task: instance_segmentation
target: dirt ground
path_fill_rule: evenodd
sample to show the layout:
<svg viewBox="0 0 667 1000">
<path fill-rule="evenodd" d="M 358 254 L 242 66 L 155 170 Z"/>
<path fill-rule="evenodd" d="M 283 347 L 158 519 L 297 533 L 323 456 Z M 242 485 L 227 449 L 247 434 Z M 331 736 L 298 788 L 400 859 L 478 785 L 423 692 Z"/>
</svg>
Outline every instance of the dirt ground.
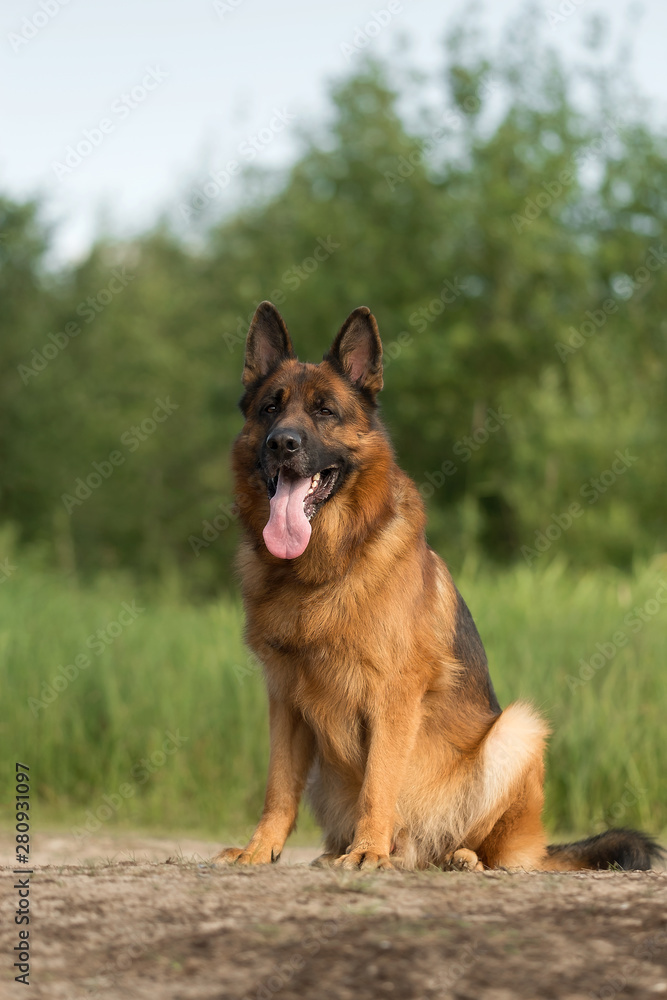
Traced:
<svg viewBox="0 0 667 1000">
<path fill-rule="evenodd" d="M 275 866 L 252 869 L 216 869 L 206 861 L 220 845 L 185 839 L 178 841 L 139 837 L 90 837 L 83 850 L 71 836 L 34 836 L 35 865 L 30 884 L 30 993 L 13 981 L 13 947 L 19 943 L 13 915 L 17 902 L 10 836 L 0 837 L 2 920 L 0 928 L 0 998 L 28 996 L 53 1000 L 88 998 L 178 1000 L 271 1000 L 344 1000 L 459 998 L 463 1000 L 506 1000 L 667 997 L 667 873 L 510 874 L 506 873 L 331 873 L 306 866 L 316 851 L 292 850 Z"/>
</svg>

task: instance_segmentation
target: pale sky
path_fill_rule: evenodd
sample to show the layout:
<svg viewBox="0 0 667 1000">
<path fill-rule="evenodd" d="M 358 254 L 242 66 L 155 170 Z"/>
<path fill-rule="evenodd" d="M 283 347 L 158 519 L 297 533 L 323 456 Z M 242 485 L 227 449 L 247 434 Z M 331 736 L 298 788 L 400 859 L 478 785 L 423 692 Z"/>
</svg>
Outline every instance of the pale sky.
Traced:
<svg viewBox="0 0 667 1000">
<path fill-rule="evenodd" d="M 334 3 L 296 0 L 66 0 L 4 0 L 0 14 L 0 86 L 4 99 L 1 106 L 0 191 L 16 197 L 43 194 L 56 229 L 59 258 L 75 259 L 84 253 L 103 219 L 107 230 L 120 235 L 143 229 L 165 208 L 177 209 L 186 193 L 211 170 L 222 171 L 228 162 L 286 163 L 296 148 L 296 132 L 322 116 L 329 82 L 354 68 L 355 36 L 367 52 L 389 54 L 403 34 L 412 42 L 411 62 L 433 73 L 443 64 L 441 39 L 460 12 L 486 26 L 491 44 L 498 45 L 506 19 L 523 9 L 520 0 L 495 0 L 480 12 L 469 3 L 434 0 L 338 0 Z M 635 75 L 641 90 L 653 100 L 657 121 L 667 122 L 667 0 L 538 0 L 534 10 L 546 38 L 561 48 L 567 60 L 575 58 L 591 15 L 602 12 L 611 21 L 612 42 L 634 35 Z M 231 174 L 224 196 L 233 204 L 236 178 Z M 77 159 L 66 155 L 70 145 L 84 153 Z M 561 20 L 549 22 L 549 12 L 560 12 Z"/>
</svg>

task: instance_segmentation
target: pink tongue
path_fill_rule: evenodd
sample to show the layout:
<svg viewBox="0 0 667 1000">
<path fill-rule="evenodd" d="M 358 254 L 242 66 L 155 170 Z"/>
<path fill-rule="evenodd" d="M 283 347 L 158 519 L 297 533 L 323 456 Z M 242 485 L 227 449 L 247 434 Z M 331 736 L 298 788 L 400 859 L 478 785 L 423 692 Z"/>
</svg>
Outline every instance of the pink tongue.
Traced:
<svg viewBox="0 0 667 1000">
<path fill-rule="evenodd" d="M 295 479 L 284 478 L 282 469 L 279 474 L 276 493 L 270 501 L 270 518 L 262 533 L 267 547 L 274 556 L 284 559 L 293 559 L 299 556 L 305 551 L 311 536 L 311 526 L 304 512 L 304 501 L 311 484 L 311 478 Z"/>
</svg>

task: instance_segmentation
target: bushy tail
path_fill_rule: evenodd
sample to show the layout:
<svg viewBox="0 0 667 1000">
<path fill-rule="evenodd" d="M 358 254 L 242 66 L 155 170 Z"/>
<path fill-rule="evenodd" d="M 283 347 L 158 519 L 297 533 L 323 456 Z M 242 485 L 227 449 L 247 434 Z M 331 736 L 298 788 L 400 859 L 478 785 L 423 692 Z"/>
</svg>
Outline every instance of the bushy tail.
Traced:
<svg viewBox="0 0 667 1000">
<path fill-rule="evenodd" d="M 621 828 L 608 830 L 602 833 L 574 843 L 549 845 L 547 849 L 547 868 L 551 870 L 569 871 L 581 869 L 606 870 L 611 867 L 619 868 L 623 870 L 649 870 L 666 855 L 664 849 L 646 834 L 630 829 Z"/>
</svg>

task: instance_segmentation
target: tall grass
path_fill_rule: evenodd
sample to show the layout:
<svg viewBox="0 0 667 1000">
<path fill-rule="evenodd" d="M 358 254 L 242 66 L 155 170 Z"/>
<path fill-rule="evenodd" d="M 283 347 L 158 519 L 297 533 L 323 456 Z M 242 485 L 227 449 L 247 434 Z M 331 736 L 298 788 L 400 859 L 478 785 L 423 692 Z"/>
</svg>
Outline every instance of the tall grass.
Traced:
<svg viewBox="0 0 667 1000">
<path fill-rule="evenodd" d="M 261 808 L 268 750 L 265 694 L 262 678 L 242 646 L 242 608 L 228 599 L 205 606 L 186 605 L 175 593 L 142 597 L 128 579 L 105 579 L 86 589 L 22 567 L 0 586 L 0 650 L 2 787 L 11 789 L 14 760 L 30 764 L 37 821 L 83 827 L 92 817 L 103 817 L 107 830 L 117 823 L 166 830 L 195 830 L 226 838 L 242 836 Z M 665 795 L 667 694 L 663 664 L 667 647 L 667 606 L 655 597 L 667 598 L 667 565 L 658 562 L 639 569 L 630 578 L 610 570 L 577 574 L 556 561 L 532 571 L 522 566 L 503 573 L 468 565 L 456 580 L 478 623 L 501 705 L 521 697 L 535 702 L 554 729 L 548 756 L 546 818 L 552 832 L 590 833 L 610 825 L 639 825 L 657 834 L 667 828 L 667 799 Z M 90 665 L 77 667 L 76 657 L 86 656 Z"/>
<path fill-rule="evenodd" d="M 476 619 L 486 648 L 497 693 L 502 706 L 518 698 L 530 699 L 547 717 L 552 730 L 547 760 L 545 820 L 552 831 L 571 833 L 597 832 L 609 826 L 638 825 L 657 834 L 667 828 L 667 801 L 665 778 L 667 764 L 665 663 L 667 651 L 667 562 L 659 560 L 629 576 L 610 570 L 574 574 L 558 561 L 536 571 L 520 566 L 507 573 L 464 572 L 461 586 Z"/>
</svg>

